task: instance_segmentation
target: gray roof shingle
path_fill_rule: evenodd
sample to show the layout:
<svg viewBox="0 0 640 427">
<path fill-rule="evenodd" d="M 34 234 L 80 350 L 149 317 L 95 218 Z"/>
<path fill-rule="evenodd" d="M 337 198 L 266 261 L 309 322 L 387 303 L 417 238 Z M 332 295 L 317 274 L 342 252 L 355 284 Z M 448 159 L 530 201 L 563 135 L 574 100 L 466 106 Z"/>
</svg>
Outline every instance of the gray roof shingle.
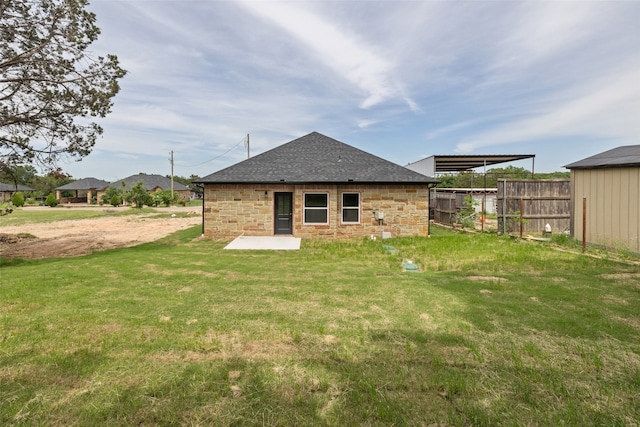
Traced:
<svg viewBox="0 0 640 427">
<path fill-rule="evenodd" d="M 60 191 L 69 190 L 84 190 L 95 189 L 100 190 L 105 188 L 109 186 L 109 182 L 94 178 L 90 177 L 78 180 L 56 188 L 56 190 L 62 190 Z"/>
<path fill-rule="evenodd" d="M 0 183 L 0 192 L 15 192 L 16 190 L 16 186 L 17 185 L 13 184 Z M 17 187 L 17 191 L 34 191 L 33 189 L 27 186 L 18 184 Z"/>
<path fill-rule="evenodd" d="M 110 184 L 115 187 L 120 188 L 122 182 L 125 182 L 125 190 L 130 190 L 138 182 L 142 182 L 144 189 L 148 191 L 154 190 L 158 188 L 163 189 L 171 189 L 171 179 L 161 175 L 136 174 Z M 174 181 L 174 191 L 183 191 L 190 189 L 184 185 Z"/>
<path fill-rule="evenodd" d="M 436 180 L 403 167 L 316 132 L 308 134 L 251 158 L 201 178 L 198 182 L 203 183 L 349 183 L 364 183 L 431 184 L 438 182 Z"/>
<path fill-rule="evenodd" d="M 640 145 L 631 145 L 629 146 L 623 146 L 615 148 L 564 166 L 565 168 L 570 169 L 599 168 L 624 167 L 635 166 L 640 166 Z"/>
</svg>

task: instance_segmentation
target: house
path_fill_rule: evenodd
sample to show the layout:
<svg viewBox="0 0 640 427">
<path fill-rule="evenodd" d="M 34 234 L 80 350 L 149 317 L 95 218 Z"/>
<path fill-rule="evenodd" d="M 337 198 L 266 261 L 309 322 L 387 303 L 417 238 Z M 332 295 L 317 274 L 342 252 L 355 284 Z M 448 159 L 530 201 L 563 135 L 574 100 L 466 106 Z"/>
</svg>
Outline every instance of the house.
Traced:
<svg viewBox="0 0 640 427">
<path fill-rule="evenodd" d="M 143 188 L 151 194 L 157 190 L 168 190 L 172 188 L 171 179 L 161 175 L 147 174 L 136 174 L 115 182 L 109 185 L 118 188 L 122 188 L 127 191 L 131 190 L 133 186 L 139 182 L 142 182 Z M 173 182 L 173 190 L 178 196 L 178 201 L 189 201 L 191 193 L 190 188 L 177 182 Z M 105 191 L 101 191 L 99 195 L 100 200 Z"/>
<path fill-rule="evenodd" d="M 584 232 L 587 243 L 626 249 L 640 253 L 640 145 L 618 147 L 564 166 L 571 170 L 571 235 L 582 240 Z"/>
<path fill-rule="evenodd" d="M 429 224 L 429 188 L 438 182 L 433 178 L 420 174 L 321 134 L 314 132 L 202 178 L 198 182 L 204 184 L 203 216 L 203 235 L 223 239 L 234 238 L 240 235 L 267 236 L 284 234 L 303 238 L 380 236 L 384 232 L 386 236 L 427 236 Z"/>
<path fill-rule="evenodd" d="M 10 184 L 0 183 L 0 203 L 5 202 L 10 202 L 14 193 L 19 192 L 30 192 L 35 190 L 27 186 L 21 185 Z"/>
<path fill-rule="evenodd" d="M 110 185 L 109 182 L 89 177 L 91 178 L 84 178 L 56 188 L 56 199 L 58 199 L 60 203 L 84 203 L 91 204 L 94 200 L 98 201 L 98 192 L 103 191 Z M 71 197 L 62 197 L 62 192 L 69 192 L 70 190 L 75 195 Z"/>
</svg>

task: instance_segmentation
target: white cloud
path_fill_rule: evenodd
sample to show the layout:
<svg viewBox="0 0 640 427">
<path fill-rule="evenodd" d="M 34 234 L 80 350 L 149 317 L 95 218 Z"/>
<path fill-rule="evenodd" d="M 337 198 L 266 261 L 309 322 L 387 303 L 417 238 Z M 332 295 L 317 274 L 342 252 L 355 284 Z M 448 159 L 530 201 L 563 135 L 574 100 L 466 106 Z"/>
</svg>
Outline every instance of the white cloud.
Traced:
<svg viewBox="0 0 640 427">
<path fill-rule="evenodd" d="M 521 4 L 512 16 L 509 27 L 511 31 L 505 34 L 504 38 L 496 43 L 497 56 L 490 65 L 495 69 L 526 69 L 537 63 L 547 60 L 564 52 L 592 37 L 594 28 L 598 27 L 597 18 L 601 10 L 596 4 L 588 2 L 530 2 Z"/>
<path fill-rule="evenodd" d="M 468 153 L 488 147 L 518 145 L 526 152 L 535 152 L 539 141 L 547 143 L 576 134 L 582 139 L 607 138 L 611 143 L 638 142 L 639 36 L 640 2 L 588 2 L 312 1 L 140 1 L 110 0 L 91 3 L 103 32 L 93 49 L 97 54 L 116 53 L 129 73 L 123 81 L 112 112 L 103 122 L 105 133 L 86 162 L 70 165 L 70 171 L 99 169 L 105 164 L 135 172 L 166 166 L 167 151 L 174 150 L 182 165 L 198 164 L 224 153 L 250 132 L 254 154 L 315 130 L 403 164 L 433 146 L 439 155 L 457 149 Z M 245 158 L 243 148 L 192 171 L 202 175 Z M 110 162 L 104 158 L 116 154 L 135 157 L 129 166 L 124 158 Z M 569 161 L 581 157 L 574 150 Z"/>
<path fill-rule="evenodd" d="M 358 126 L 360 129 L 364 129 L 369 127 L 377 123 L 377 121 L 375 120 L 368 120 L 364 119 L 358 121 Z"/>
<path fill-rule="evenodd" d="M 557 95 L 550 100 L 545 112 L 522 120 L 508 122 L 492 130 L 465 138 L 456 145 L 457 151 L 464 153 L 474 152 L 477 148 L 568 136 L 584 136 L 608 138 L 617 138 L 631 143 L 640 139 L 640 121 L 637 116 L 640 109 L 640 86 L 638 82 L 639 72 L 633 69 L 629 72 L 609 76 L 604 84 L 601 80 L 599 87 L 584 85 L 572 89 L 570 94 L 564 94 L 565 102 L 556 105 L 561 96 Z M 584 93 L 581 97 L 578 93 Z"/>
<path fill-rule="evenodd" d="M 248 0 L 241 3 L 248 9 L 272 22 L 285 31 L 292 35 L 295 39 L 311 48 L 317 60 L 340 75 L 366 93 L 366 97 L 360 104 L 360 108 L 367 109 L 391 99 L 399 97 L 405 100 L 412 109 L 418 108 L 415 102 L 403 96 L 394 76 L 394 65 L 377 52 L 375 48 L 354 34 L 350 33 L 315 14 L 301 7 L 301 3 L 261 2 Z"/>
<path fill-rule="evenodd" d="M 482 122 L 487 119 L 471 119 L 473 120 L 468 120 L 451 124 L 438 128 L 434 130 L 429 130 L 425 137 L 429 140 L 443 137 L 445 135 L 468 128 Z"/>
</svg>

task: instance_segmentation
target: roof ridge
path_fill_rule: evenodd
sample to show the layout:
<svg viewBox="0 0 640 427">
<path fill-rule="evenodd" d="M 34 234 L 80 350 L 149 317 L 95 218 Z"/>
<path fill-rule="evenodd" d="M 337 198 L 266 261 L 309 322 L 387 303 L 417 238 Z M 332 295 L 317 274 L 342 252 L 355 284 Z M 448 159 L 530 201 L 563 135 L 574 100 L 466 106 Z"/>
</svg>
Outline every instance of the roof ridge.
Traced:
<svg viewBox="0 0 640 427">
<path fill-rule="evenodd" d="M 202 183 L 211 182 L 259 183 L 272 182 L 306 183 L 349 182 L 434 183 L 434 179 L 413 171 L 356 147 L 314 131 L 273 148 L 260 154 L 227 167 L 204 177 L 197 181 Z"/>
</svg>

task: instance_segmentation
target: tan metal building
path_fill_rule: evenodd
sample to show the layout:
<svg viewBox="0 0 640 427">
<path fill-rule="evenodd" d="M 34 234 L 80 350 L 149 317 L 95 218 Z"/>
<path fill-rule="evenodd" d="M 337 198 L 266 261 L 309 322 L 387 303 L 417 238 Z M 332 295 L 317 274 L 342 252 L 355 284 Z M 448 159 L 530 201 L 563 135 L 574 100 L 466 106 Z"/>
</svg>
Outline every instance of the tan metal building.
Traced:
<svg viewBox="0 0 640 427">
<path fill-rule="evenodd" d="M 571 235 L 580 240 L 585 232 L 586 243 L 601 245 L 613 248 L 626 249 L 640 253 L 640 145 L 618 147 L 565 166 L 571 170 Z"/>
</svg>

